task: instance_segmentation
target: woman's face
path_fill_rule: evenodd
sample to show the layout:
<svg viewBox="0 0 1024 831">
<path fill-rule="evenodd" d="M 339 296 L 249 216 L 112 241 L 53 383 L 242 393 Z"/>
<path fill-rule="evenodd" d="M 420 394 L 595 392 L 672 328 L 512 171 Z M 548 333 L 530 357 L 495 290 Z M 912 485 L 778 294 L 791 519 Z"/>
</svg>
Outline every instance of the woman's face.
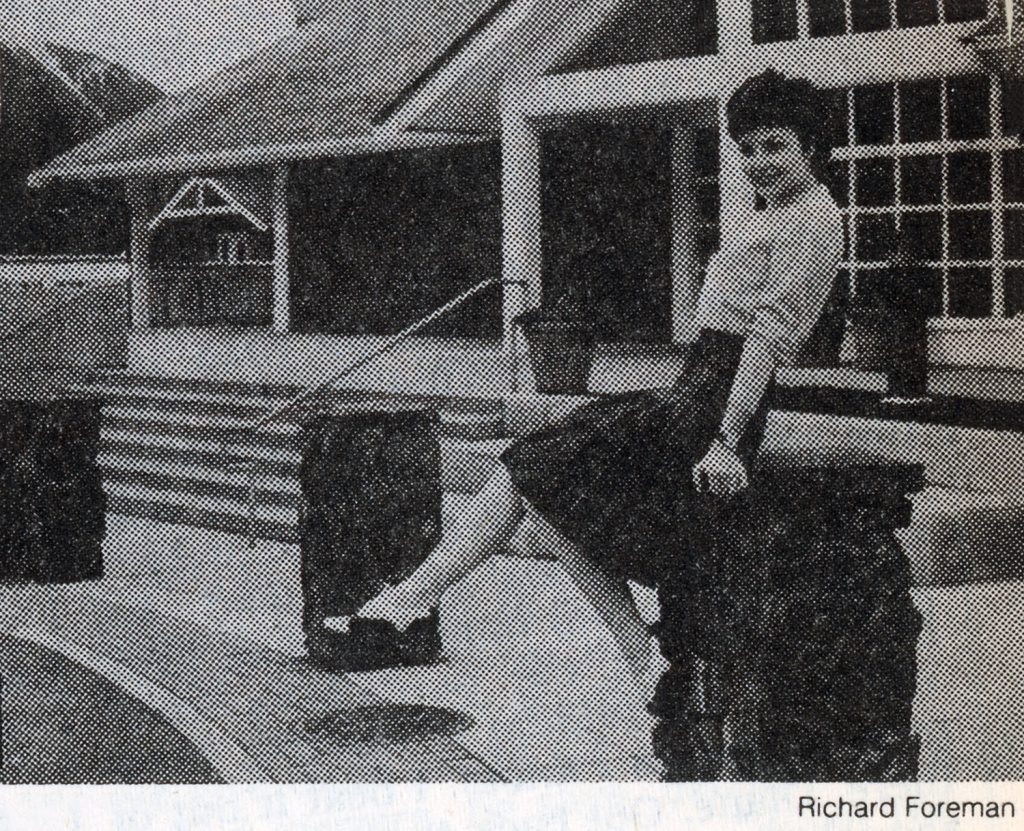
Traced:
<svg viewBox="0 0 1024 831">
<path fill-rule="evenodd" d="M 810 153 L 804 150 L 795 131 L 787 127 L 766 127 L 753 130 L 740 136 L 738 145 L 742 160 L 742 167 L 758 194 L 771 204 L 787 194 L 800 191 L 814 180 L 811 164 Z"/>
</svg>

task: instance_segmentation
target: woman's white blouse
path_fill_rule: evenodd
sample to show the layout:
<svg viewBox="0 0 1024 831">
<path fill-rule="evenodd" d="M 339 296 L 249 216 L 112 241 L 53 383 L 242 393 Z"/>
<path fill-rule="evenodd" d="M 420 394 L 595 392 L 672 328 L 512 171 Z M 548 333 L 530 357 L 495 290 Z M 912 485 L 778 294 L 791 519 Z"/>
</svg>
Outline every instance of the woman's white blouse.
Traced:
<svg viewBox="0 0 1024 831">
<path fill-rule="evenodd" d="M 764 338 L 780 363 L 791 363 L 814 328 L 832 288 L 843 252 L 842 214 L 824 185 L 812 188 L 787 207 L 759 211 L 747 226 L 725 239 L 709 263 L 696 314 L 697 326 L 749 336 L 756 334 Z"/>
</svg>

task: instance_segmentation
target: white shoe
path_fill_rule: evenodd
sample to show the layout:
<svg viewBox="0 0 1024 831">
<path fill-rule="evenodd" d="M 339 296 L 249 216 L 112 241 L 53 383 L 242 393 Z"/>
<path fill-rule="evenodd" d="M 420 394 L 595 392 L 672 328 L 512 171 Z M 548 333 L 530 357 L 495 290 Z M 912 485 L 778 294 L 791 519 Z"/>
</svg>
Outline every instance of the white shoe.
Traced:
<svg viewBox="0 0 1024 831">
<path fill-rule="evenodd" d="M 416 621 L 430 616 L 432 608 L 428 606 L 409 604 L 403 594 L 400 585 L 388 586 L 358 610 L 356 617 L 365 619 L 387 621 L 400 631 L 405 631 Z"/>
</svg>

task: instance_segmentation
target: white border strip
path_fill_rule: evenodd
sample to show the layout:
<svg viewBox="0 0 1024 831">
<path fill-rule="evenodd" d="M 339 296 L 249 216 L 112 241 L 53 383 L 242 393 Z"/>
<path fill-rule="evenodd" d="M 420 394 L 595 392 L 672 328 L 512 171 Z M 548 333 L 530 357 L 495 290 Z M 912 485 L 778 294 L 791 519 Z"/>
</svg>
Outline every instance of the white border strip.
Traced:
<svg viewBox="0 0 1024 831">
<path fill-rule="evenodd" d="M 227 784 L 251 784 L 272 782 L 270 775 L 259 766 L 237 741 L 230 737 L 215 723 L 165 688 L 112 660 L 96 654 L 77 644 L 57 638 L 38 630 L 29 629 L 12 632 L 12 637 L 24 640 L 57 653 L 100 675 L 146 706 L 160 714 L 180 733 L 194 745 Z"/>
</svg>

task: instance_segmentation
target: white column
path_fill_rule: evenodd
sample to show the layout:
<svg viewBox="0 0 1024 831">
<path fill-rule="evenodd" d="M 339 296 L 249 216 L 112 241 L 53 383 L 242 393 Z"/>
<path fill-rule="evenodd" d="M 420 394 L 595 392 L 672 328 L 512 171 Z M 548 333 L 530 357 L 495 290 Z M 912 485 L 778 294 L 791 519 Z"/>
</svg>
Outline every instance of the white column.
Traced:
<svg viewBox="0 0 1024 831">
<path fill-rule="evenodd" d="M 752 0 L 717 0 L 717 17 L 719 54 L 742 53 L 748 52 L 752 45 L 753 36 L 752 11 Z"/>
<path fill-rule="evenodd" d="M 503 295 L 503 343 L 506 356 L 515 358 L 521 369 L 525 363 L 525 344 L 514 322 L 516 315 L 540 303 L 542 272 L 542 239 L 540 145 L 538 134 L 514 106 L 504 106 L 502 116 L 502 141 L 503 279 L 525 281 L 525 287 L 506 286 Z M 525 372 L 519 372 L 523 387 L 530 386 Z"/>
<path fill-rule="evenodd" d="M 275 167 L 273 177 L 272 209 L 273 217 L 274 252 L 273 259 L 273 286 L 272 291 L 273 303 L 272 324 L 273 332 L 288 333 L 290 326 L 290 261 L 288 199 L 289 170 L 287 165 L 282 164 Z"/>
<path fill-rule="evenodd" d="M 692 325 L 700 284 L 702 267 L 698 242 L 701 218 L 698 206 L 698 190 L 700 186 L 696 166 L 696 135 L 693 129 L 682 127 L 673 132 L 672 147 L 672 313 L 672 337 L 674 342 L 688 342 L 693 338 Z"/>
<path fill-rule="evenodd" d="M 131 307 L 132 328 L 138 330 L 150 328 L 150 246 L 152 238 L 150 227 L 151 215 L 151 206 L 147 197 L 149 190 L 144 180 L 131 179 L 126 181 L 126 193 L 130 214 L 130 253 Z"/>
</svg>

